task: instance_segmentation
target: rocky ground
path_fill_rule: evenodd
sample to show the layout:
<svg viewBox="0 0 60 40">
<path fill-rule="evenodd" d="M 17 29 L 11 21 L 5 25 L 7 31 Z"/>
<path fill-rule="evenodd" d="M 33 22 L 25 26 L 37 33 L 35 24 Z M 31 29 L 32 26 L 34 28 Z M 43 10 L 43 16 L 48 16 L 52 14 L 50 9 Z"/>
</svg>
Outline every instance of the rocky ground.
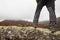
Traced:
<svg viewBox="0 0 60 40">
<path fill-rule="evenodd" d="M 5 27 L 0 27 L 0 40 L 60 40 L 60 31 L 57 32 L 53 34 L 51 33 L 50 32 L 48 29 L 42 28 L 37 28 L 36 30 L 32 27 L 18 27 L 12 26 L 14 27 L 10 26 L 12 27 L 3 26 Z"/>
</svg>

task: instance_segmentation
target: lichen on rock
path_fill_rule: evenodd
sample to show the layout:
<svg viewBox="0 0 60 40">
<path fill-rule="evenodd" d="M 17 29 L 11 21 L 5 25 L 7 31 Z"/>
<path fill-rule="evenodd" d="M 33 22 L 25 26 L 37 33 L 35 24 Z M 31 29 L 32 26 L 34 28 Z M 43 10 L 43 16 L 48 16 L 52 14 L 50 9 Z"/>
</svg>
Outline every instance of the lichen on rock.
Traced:
<svg viewBox="0 0 60 40">
<path fill-rule="evenodd" d="M 9 27 L 5 29 L 4 28 L 0 28 L 0 39 L 3 40 L 60 40 L 60 35 L 55 35 L 51 33 L 46 33 L 48 32 L 41 31 L 37 29 L 35 30 L 34 28 L 28 27 L 19 27 L 19 29 L 16 27 L 17 28 Z M 42 29 L 43 29 L 43 28 L 42 27 Z"/>
</svg>

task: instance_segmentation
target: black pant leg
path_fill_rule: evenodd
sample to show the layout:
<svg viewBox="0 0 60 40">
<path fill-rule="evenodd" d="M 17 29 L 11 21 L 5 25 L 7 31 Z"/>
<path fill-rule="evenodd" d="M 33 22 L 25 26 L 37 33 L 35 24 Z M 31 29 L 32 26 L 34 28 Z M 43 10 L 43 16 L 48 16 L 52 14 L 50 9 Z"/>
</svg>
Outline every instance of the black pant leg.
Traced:
<svg viewBox="0 0 60 40">
<path fill-rule="evenodd" d="M 50 23 L 50 27 L 51 29 L 55 29 L 57 27 L 56 20 L 55 8 L 55 1 L 48 1 L 46 5 L 47 8 L 49 12 Z"/>
<path fill-rule="evenodd" d="M 33 21 L 34 27 L 37 27 L 38 26 L 38 22 L 40 13 L 43 6 L 43 4 L 37 3 L 37 7 L 34 17 Z"/>
</svg>

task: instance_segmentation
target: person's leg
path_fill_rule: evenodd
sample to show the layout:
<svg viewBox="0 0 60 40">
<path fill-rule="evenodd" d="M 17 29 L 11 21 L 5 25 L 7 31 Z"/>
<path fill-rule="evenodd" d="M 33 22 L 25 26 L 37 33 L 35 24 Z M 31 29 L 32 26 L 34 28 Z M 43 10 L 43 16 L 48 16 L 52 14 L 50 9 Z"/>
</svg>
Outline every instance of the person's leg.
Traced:
<svg viewBox="0 0 60 40">
<path fill-rule="evenodd" d="M 37 3 L 37 7 L 34 17 L 33 22 L 35 29 L 38 25 L 38 22 L 40 13 L 43 6 L 41 3 Z"/>
<path fill-rule="evenodd" d="M 56 30 L 57 26 L 56 21 L 55 9 L 55 1 L 51 1 L 47 2 L 46 6 L 49 12 L 50 20 L 50 29 L 52 30 Z"/>
</svg>

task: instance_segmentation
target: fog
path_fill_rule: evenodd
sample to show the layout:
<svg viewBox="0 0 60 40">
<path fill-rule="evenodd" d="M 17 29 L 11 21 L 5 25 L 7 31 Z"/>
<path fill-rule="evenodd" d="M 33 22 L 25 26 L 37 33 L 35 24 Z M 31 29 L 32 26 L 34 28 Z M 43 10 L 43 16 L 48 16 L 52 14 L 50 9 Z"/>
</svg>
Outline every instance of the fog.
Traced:
<svg viewBox="0 0 60 40">
<path fill-rule="evenodd" d="M 35 13 L 36 7 L 37 5 L 35 0 L 0 0 L 0 20 L 6 19 L 10 19 L 11 21 L 11 19 L 16 20 L 20 20 L 21 19 L 31 21 L 33 21 L 33 18 Z M 49 12 L 48 12 L 46 7 L 44 6 L 41 12 L 41 14 L 39 20 L 40 21 L 50 20 L 49 19 Z M 56 8 L 55 6 L 56 10 L 55 9 L 56 12 L 56 16 L 59 17 L 60 17 L 60 0 L 56 0 L 55 4 Z"/>
</svg>

